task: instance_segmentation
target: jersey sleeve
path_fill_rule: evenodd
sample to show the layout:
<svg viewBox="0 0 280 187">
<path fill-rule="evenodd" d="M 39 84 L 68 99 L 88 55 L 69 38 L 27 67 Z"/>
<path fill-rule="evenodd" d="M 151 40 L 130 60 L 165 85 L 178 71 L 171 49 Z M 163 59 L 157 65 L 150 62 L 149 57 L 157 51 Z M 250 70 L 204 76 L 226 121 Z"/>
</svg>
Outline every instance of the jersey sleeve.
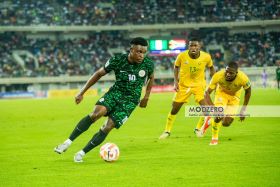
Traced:
<svg viewBox="0 0 280 187">
<path fill-rule="evenodd" d="M 104 68 L 107 73 L 111 72 L 113 69 L 113 71 L 116 70 L 117 66 L 118 67 L 117 61 L 118 62 L 116 59 L 116 57 L 113 57 L 111 58 L 105 63 Z"/>
<path fill-rule="evenodd" d="M 249 88 L 250 86 L 251 88 L 251 83 L 247 75 L 244 74 L 242 80 L 243 85 L 242 83 L 242 85 L 245 90 Z"/>
<path fill-rule="evenodd" d="M 215 90 L 218 82 L 219 80 L 219 74 L 215 73 L 212 78 L 209 84 L 209 88 L 213 90 Z"/>
<path fill-rule="evenodd" d="M 182 62 L 182 54 L 180 53 L 177 57 L 174 64 L 175 66 L 180 67 Z"/>
<path fill-rule="evenodd" d="M 151 76 L 154 72 L 154 64 L 152 60 L 150 63 L 150 64 L 148 72 L 148 78 L 151 77 Z"/>
</svg>

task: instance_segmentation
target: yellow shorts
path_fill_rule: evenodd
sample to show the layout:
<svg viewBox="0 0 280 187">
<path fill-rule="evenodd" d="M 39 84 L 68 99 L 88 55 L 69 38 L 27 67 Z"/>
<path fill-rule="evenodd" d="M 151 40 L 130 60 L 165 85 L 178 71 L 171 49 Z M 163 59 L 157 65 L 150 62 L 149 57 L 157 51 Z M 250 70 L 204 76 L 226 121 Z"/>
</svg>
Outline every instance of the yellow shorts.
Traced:
<svg viewBox="0 0 280 187">
<path fill-rule="evenodd" d="M 188 102 L 191 95 L 193 94 L 195 97 L 195 101 L 198 103 L 202 100 L 204 99 L 204 94 L 205 88 L 203 87 L 188 87 L 190 88 L 183 87 L 185 88 L 180 87 L 178 92 L 175 93 L 173 100 L 175 102 L 182 103 L 186 103 Z"/>
<path fill-rule="evenodd" d="M 215 96 L 214 105 L 217 106 L 221 106 L 225 108 L 224 113 L 225 115 L 229 115 L 231 117 L 235 117 L 238 111 L 239 106 L 240 98 L 236 96 L 229 95 L 223 92 L 216 92 Z"/>
</svg>

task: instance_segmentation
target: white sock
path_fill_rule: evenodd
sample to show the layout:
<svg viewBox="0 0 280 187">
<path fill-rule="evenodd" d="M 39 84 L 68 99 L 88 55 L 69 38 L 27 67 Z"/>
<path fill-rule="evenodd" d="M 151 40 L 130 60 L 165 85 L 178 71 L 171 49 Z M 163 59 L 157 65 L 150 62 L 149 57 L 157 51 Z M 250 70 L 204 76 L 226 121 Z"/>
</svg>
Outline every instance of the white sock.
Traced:
<svg viewBox="0 0 280 187">
<path fill-rule="evenodd" d="M 83 150 L 79 150 L 81 151 L 77 152 L 83 156 L 85 155 L 85 152 Z"/>
<path fill-rule="evenodd" d="M 63 143 L 66 143 L 70 145 L 72 144 L 72 141 L 69 139 L 68 139 Z"/>
</svg>

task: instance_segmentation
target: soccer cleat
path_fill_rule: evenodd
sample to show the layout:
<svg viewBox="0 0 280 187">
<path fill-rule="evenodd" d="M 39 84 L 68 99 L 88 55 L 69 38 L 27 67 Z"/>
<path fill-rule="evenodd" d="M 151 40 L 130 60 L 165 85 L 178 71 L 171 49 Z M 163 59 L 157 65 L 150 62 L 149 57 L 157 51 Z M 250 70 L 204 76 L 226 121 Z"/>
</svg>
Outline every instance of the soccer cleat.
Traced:
<svg viewBox="0 0 280 187">
<path fill-rule="evenodd" d="M 69 148 L 71 144 L 70 144 L 66 142 L 63 143 L 54 148 L 54 151 L 59 154 L 63 153 L 64 152 Z"/>
<path fill-rule="evenodd" d="M 213 145 L 217 145 L 218 143 L 218 139 L 212 139 L 209 145 L 212 146 Z"/>
<path fill-rule="evenodd" d="M 206 132 L 206 131 L 210 125 L 209 123 L 211 119 L 211 117 L 206 117 L 206 119 L 205 119 L 203 124 L 200 130 L 201 135 L 204 136 L 204 135 Z"/>
<path fill-rule="evenodd" d="M 169 137 L 170 136 L 170 132 L 164 132 L 164 134 L 163 132 L 159 138 L 160 139 L 165 139 Z"/>
<path fill-rule="evenodd" d="M 195 128 L 194 131 L 194 132 L 196 135 L 196 136 L 200 138 L 201 137 L 203 137 L 203 135 L 199 129 Z"/>
<path fill-rule="evenodd" d="M 78 152 L 74 155 L 74 162 L 80 163 L 83 162 L 83 156 L 85 156 L 85 152 L 82 150 Z"/>
</svg>

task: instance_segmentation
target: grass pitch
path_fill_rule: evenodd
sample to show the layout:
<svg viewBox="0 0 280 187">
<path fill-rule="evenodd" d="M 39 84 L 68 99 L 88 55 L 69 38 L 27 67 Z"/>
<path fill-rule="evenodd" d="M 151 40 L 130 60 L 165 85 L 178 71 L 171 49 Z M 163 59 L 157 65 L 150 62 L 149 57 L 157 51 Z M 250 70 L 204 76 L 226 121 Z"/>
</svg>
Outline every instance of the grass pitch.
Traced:
<svg viewBox="0 0 280 187">
<path fill-rule="evenodd" d="M 114 142 L 119 146 L 121 154 L 119 161 L 112 163 L 107 163 L 99 158 L 99 146 L 87 154 L 83 163 L 73 163 L 73 155 L 83 147 L 104 122 L 105 118 L 101 119 L 75 141 L 66 153 L 59 155 L 53 152 L 53 148 L 67 138 L 78 121 L 84 116 L 91 111 L 98 97 L 87 97 L 81 104 L 76 106 L 72 98 L 59 99 L 5 100 L 0 101 L 0 181 L 0 186 L 112 186 L 144 186 L 230 186 L 280 186 L 280 118 L 248 118 L 242 123 L 236 119 L 230 128 L 221 128 L 219 146 L 209 146 L 211 135 L 209 130 L 204 138 L 199 139 L 192 133 L 198 118 L 185 118 L 183 109 L 178 115 L 170 138 L 159 142 L 158 138 L 164 129 L 166 117 L 171 108 L 172 93 L 166 94 L 153 94 L 150 99 L 148 109 L 137 108 L 125 125 L 118 130 L 113 130 L 104 142 Z M 280 92 L 272 89 L 260 90 L 253 90 L 250 104 L 263 105 L 280 105 Z"/>
</svg>

